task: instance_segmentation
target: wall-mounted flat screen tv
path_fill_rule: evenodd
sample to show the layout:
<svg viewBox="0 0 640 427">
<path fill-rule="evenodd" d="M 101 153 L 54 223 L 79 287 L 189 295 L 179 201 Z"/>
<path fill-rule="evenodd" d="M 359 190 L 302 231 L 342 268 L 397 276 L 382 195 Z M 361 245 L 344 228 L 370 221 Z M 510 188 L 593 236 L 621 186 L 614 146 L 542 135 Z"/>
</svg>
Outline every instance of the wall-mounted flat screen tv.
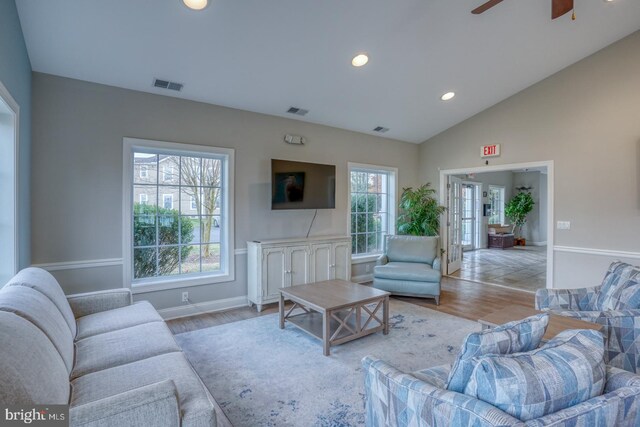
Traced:
<svg viewBox="0 0 640 427">
<path fill-rule="evenodd" d="M 303 209 L 335 209 L 335 185 L 336 169 L 335 165 L 330 165 L 273 159 L 271 159 L 272 206 L 272 210 Z"/>
</svg>

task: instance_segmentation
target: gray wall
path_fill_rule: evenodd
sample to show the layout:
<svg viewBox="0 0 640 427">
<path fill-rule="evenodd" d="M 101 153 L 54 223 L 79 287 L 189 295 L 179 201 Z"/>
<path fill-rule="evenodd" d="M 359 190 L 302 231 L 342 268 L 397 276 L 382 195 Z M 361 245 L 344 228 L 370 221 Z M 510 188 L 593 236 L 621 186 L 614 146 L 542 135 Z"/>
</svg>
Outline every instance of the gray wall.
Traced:
<svg viewBox="0 0 640 427">
<path fill-rule="evenodd" d="M 479 156 L 479 146 L 486 144 L 502 143 L 502 157 L 489 160 L 491 164 L 506 164 L 536 161 L 553 160 L 555 169 L 554 190 L 554 219 L 571 221 L 571 230 L 555 230 L 555 238 L 554 273 L 554 287 L 576 287 L 600 282 L 608 263 L 615 258 L 628 259 L 635 263 L 640 256 L 639 244 L 640 238 L 640 104 L 640 31 L 544 80 L 427 141 L 420 145 L 421 165 L 421 180 L 439 183 L 439 170 L 481 166 L 486 163 Z M 607 250 L 599 255 L 594 254 L 592 249 Z M 464 94 L 459 94 L 456 102 L 464 102 Z M 588 249 L 590 253 L 580 253 L 579 249 Z"/>
<path fill-rule="evenodd" d="M 236 249 L 246 248 L 246 240 L 305 236 L 314 211 L 270 211 L 270 159 L 275 158 L 337 165 L 336 210 L 319 210 L 311 235 L 347 234 L 347 194 L 348 188 L 347 161 L 399 167 L 398 188 L 416 185 L 417 179 L 419 146 L 313 124 L 90 83 L 42 74 L 33 73 L 34 103 L 32 197 L 33 210 L 32 229 L 33 264 L 122 258 L 122 137 L 132 137 L 234 148 L 236 152 L 235 189 Z M 54 271 L 68 293 L 123 286 L 121 265 Z M 192 302 L 200 302 L 246 295 L 246 254 L 236 254 L 236 281 L 188 288 Z M 150 300 L 158 308 L 179 306 L 181 289 L 144 294 L 137 297 Z M 305 146 L 291 146 L 282 141 L 286 133 L 302 135 L 308 140 Z"/>
<path fill-rule="evenodd" d="M 18 173 L 18 242 L 19 248 L 18 259 L 20 268 L 30 265 L 30 173 L 31 141 L 31 67 L 17 11 L 14 0 L 2 0 L 0 4 L 0 80 L 18 104 L 20 108 L 19 150 Z"/>
</svg>

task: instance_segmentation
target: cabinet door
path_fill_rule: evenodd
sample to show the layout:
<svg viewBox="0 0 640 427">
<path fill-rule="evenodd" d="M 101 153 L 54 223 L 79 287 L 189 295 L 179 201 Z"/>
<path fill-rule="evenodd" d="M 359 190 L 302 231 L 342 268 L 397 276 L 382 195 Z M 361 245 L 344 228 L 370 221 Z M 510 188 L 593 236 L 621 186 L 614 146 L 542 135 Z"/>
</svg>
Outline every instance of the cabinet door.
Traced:
<svg viewBox="0 0 640 427">
<path fill-rule="evenodd" d="M 286 267 L 286 263 L 285 248 L 265 248 L 262 253 L 262 299 L 277 298 L 279 295 L 278 289 L 284 287 L 286 283 L 285 275 Z"/>
<path fill-rule="evenodd" d="M 311 245 L 311 282 L 316 282 L 330 280 L 332 277 L 332 245 L 328 243 L 326 244 L 320 243 Z"/>
<path fill-rule="evenodd" d="M 309 259 L 308 246 L 302 246 L 288 247 L 286 251 L 287 265 L 287 271 L 286 286 L 294 286 L 308 283 L 309 277 Z"/>
<path fill-rule="evenodd" d="M 347 281 L 351 281 L 351 244 L 348 242 L 337 242 L 332 245 L 333 253 L 332 259 L 333 261 L 333 266 L 332 270 L 333 274 L 333 278 Z"/>
</svg>

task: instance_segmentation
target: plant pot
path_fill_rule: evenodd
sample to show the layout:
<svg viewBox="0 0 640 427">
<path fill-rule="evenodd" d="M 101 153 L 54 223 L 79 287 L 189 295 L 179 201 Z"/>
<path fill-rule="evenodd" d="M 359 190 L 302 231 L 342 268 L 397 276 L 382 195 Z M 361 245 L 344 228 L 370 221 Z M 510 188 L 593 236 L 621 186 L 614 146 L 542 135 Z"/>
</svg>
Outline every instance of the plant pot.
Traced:
<svg viewBox="0 0 640 427">
<path fill-rule="evenodd" d="M 526 246 L 526 239 L 524 238 L 517 238 L 515 239 L 514 240 L 514 244 L 517 246 Z"/>
</svg>

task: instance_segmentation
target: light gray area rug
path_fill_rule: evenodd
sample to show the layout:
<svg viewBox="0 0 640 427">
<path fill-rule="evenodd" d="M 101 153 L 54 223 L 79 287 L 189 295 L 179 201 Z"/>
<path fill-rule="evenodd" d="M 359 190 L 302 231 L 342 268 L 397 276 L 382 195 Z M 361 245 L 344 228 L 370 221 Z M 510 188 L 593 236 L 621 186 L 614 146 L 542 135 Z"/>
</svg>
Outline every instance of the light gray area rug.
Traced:
<svg viewBox="0 0 640 427">
<path fill-rule="evenodd" d="M 361 367 L 361 359 L 367 355 L 376 356 L 407 372 L 453 362 L 466 334 L 480 329 L 478 323 L 392 299 L 390 305 L 390 332 L 386 337 L 380 332 L 331 348 L 331 357 L 322 356 L 322 343 L 289 323 L 283 331 L 278 326 L 278 315 L 274 314 L 176 335 L 178 341 L 203 381 L 235 427 L 250 426 L 347 426 L 364 424 L 364 377 Z"/>
</svg>

